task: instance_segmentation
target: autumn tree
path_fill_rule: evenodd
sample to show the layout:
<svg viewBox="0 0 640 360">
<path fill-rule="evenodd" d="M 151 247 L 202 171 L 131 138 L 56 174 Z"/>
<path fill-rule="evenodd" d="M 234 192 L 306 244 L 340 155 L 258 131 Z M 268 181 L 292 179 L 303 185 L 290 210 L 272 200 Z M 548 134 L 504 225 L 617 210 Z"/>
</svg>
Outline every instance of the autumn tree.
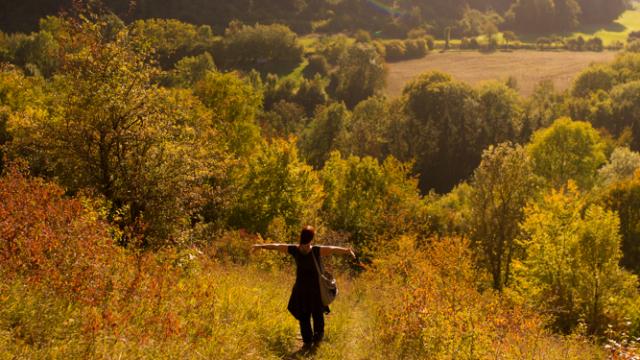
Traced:
<svg viewBox="0 0 640 360">
<path fill-rule="evenodd" d="M 500 290 L 511 281 L 512 261 L 522 256 L 522 250 L 517 243 L 517 239 L 520 233 L 520 223 L 523 219 L 525 206 L 536 190 L 536 180 L 532 172 L 532 164 L 524 148 L 518 145 L 513 146 L 507 142 L 494 147 L 490 146 L 483 154 L 481 163 L 474 173 L 471 183 L 472 188 L 471 199 L 471 232 L 472 244 L 475 248 L 482 263 L 493 276 L 493 288 Z"/>
<path fill-rule="evenodd" d="M 216 147 L 210 145 L 213 137 L 207 123 L 208 111 L 187 92 L 162 89 L 155 85 L 152 80 L 157 72 L 149 63 L 147 55 L 136 44 L 129 41 L 126 32 L 121 33 L 112 41 L 105 41 L 101 35 L 101 22 L 69 21 L 76 51 L 66 54 L 66 65 L 61 74 L 53 79 L 47 90 L 47 101 L 42 107 L 21 111 L 9 124 L 13 139 L 10 148 L 14 156 L 25 156 L 38 174 L 54 176 L 71 192 L 86 188 L 94 189 L 111 203 L 111 217 L 124 227 L 139 225 L 138 230 L 146 235 L 145 245 L 158 244 L 167 241 L 179 241 L 177 231 L 189 223 L 189 216 L 195 212 L 206 187 L 203 181 L 211 166 L 210 162 L 216 158 Z"/>
</svg>

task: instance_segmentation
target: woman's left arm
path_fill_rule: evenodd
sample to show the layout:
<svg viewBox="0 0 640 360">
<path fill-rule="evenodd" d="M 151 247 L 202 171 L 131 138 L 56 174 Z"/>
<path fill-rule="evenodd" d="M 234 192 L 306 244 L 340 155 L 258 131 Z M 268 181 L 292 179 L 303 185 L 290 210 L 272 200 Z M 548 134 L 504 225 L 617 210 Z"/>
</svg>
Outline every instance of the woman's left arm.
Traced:
<svg viewBox="0 0 640 360">
<path fill-rule="evenodd" d="M 346 255 L 350 255 L 351 256 L 355 259 L 356 257 L 354 252 L 352 248 L 348 248 L 335 246 L 320 246 L 320 255 L 325 256 L 336 254 Z"/>
</svg>

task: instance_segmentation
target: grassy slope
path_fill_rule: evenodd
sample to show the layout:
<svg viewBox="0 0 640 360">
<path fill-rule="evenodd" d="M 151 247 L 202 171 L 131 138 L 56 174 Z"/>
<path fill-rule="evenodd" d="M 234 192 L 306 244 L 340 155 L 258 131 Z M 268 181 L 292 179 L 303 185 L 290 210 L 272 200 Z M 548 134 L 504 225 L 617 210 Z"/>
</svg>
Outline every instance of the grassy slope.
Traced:
<svg viewBox="0 0 640 360">
<path fill-rule="evenodd" d="M 379 335 L 384 331 L 376 321 L 378 305 L 385 301 L 385 295 L 368 280 L 339 278 L 341 292 L 326 320 L 326 341 L 312 357 L 301 356 L 298 351 L 301 345 L 296 321 L 287 313 L 286 306 L 293 278 L 290 264 L 281 270 L 262 270 L 255 266 L 245 266 L 209 264 L 172 284 L 162 297 L 132 299 L 127 308 L 133 314 L 126 321 L 115 324 L 110 328 L 91 330 L 82 319 L 105 310 L 98 308 L 91 309 L 36 290 L 18 282 L 0 283 L 0 358 L 59 359 L 284 359 L 314 358 L 319 359 L 398 359 L 394 345 L 381 341 Z M 526 341 L 509 344 L 501 358 L 508 359 L 526 358 L 535 359 L 592 359 L 603 358 L 600 350 L 593 346 L 577 341 L 549 336 L 535 336 L 527 333 Z M 440 359 L 452 358 L 446 353 L 441 353 Z M 387 294 L 396 298 L 402 294 Z"/>
</svg>

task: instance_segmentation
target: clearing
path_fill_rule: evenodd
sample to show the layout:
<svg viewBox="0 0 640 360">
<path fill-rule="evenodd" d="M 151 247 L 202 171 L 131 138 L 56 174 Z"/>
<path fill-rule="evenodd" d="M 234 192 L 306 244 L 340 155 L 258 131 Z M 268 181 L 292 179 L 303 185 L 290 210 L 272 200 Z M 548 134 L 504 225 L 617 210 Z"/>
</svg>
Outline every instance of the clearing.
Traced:
<svg viewBox="0 0 640 360">
<path fill-rule="evenodd" d="M 539 51 L 521 50 L 510 52 L 481 53 L 476 51 L 450 51 L 442 53 L 433 52 L 421 59 L 411 60 L 388 64 L 389 71 L 386 92 L 390 96 L 399 96 L 407 83 L 422 73 L 432 70 L 437 70 L 451 74 L 454 78 L 474 85 L 489 80 L 497 80 L 504 81 L 511 75 L 516 78 L 520 93 L 524 96 L 528 96 L 533 92 L 535 85 L 542 80 L 551 79 L 554 83 L 557 89 L 568 89 L 576 75 L 592 63 L 611 62 L 618 53 L 613 51 L 595 52 Z"/>
</svg>

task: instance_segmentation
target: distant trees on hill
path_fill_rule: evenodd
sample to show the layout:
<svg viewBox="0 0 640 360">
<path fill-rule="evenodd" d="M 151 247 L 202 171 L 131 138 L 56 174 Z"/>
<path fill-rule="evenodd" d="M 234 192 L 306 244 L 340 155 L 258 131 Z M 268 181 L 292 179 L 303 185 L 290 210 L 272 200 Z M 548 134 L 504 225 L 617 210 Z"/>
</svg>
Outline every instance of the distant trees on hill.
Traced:
<svg viewBox="0 0 640 360">
<path fill-rule="evenodd" d="M 176 19 L 198 25 L 211 25 L 217 33 L 221 33 L 231 21 L 236 20 L 251 24 L 258 23 L 284 23 L 298 33 L 306 33 L 314 30 L 328 32 L 354 31 L 360 29 L 365 29 L 379 36 L 392 37 L 404 37 L 411 30 L 417 28 L 427 28 L 440 35 L 445 29 L 454 25 L 472 10 L 478 14 L 491 13 L 509 20 L 505 26 L 518 31 L 542 33 L 550 31 L 571 29 L 580 24 L 608 23 L 618 17 L 629 5 L 629 0 L 434 0 L 430 1 L 410 0 L 401 2 L 388 0 L 375 1 L 355 0 L 332 1 L 328 0 L 238 0 L 231 2 L 191 0 L 102 0 L 105 6 L 127 21 L 153 18 Z M 3 2 L 0 6 L 0 29 L 7 32 L 29 32 L 36 28 L 38 19 L 72 7 L 73 0 L 26 0 L 19 2 Z"/>
</svg>

